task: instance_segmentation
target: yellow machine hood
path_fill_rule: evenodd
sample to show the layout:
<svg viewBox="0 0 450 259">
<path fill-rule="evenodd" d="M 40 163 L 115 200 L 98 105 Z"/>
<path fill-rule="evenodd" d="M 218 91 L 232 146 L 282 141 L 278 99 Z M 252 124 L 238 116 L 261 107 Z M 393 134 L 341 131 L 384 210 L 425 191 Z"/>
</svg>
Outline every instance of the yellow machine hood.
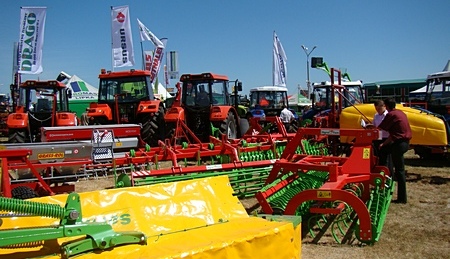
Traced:
<svg viewBox="0 0 450 259">
<path fill-rule="evenodd" d="M 401 104 L 397 104 L 396 108 L 403 111 L 407 116 L 412 132 L 412 138 L 410 142 L 411 145 L 443 146 L 448 144 L 447 134 L 445 122 L 441 119 L 430 114 L 427 114 L 416 109 L 404 106 Z M 366 120 L 366 116 L 371 122 L 376 112 L 375 108 L 373 104 L 359 104 L 354 107 L 347 107 L 342 111 L 340 119 L 340 128 L 361 129 L 361 120 Z M 343 142 L 347 142 L 346 138 Z"/>
<path fill-rule="evenodd" d="M 114 247 L 103 251 L 98 250 L 78 255 L 73 258 L 299 258 L 301 249 L 300 226 L 294 227 L 291 222 L 271 221 L 256 217 L 250 217 L 239 200 L 234 195 L 227 176 L 135 187 L 80 193 L 83 222 L 108 222 L 115 231 L 138 231 L 144 233 L 147 238 L 147 244 L 132 244 Z M 28 247 L 0 248 L 0 258 L 28 258 L 32 257 L 49 258 L 60 258 L 60 244 L 74 239 L 60 238 L 53 242 L 47 242 Z M 54 225 L 60 225 L 59 220 L 43 217 L 17 217 L 3 217 L 0 230 L 15 228 L 23 228 Z M 67 195 L 37 198 L 29 201 L 57 204 L 64 207 Z"/>
</svg>

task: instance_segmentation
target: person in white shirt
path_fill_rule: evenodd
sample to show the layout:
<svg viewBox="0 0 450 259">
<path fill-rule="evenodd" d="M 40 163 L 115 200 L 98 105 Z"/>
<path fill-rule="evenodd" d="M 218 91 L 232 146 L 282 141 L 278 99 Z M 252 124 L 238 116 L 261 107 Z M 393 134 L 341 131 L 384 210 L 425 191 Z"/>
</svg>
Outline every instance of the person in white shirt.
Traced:
<svg viewBox="0 0 450 259">
<path fill-rule="evenodd" d="M 382 100 L 376 100 L 374 103 L 375 108 L 377 112 L 374 114 L 373 124 L 376 129 L 381 123 L 385 117 L 388 112 L 384 103 Z M 387 131 L 381 130 L 381 136 L 383 140 L 387 139 L 389 137 L 389 133 Z"/>
<path fill-rule="evenodd" d="M 392 172 L 392 167 L 391 158 L 386 156 L 386 152 L 381 152 L 380 148 L 380 144 L 384 142 L 389 136 L 388 132 L 384 130 L 380 130 L 381 132 L 381 140 L 378 140 L 374 141 L 374 147 L 375 145 L 374 151 L 375 155 L 379 157 L 379 162 L 387 165 L 391 171 Z M 378 127 L 384 119 L 386 115 L 388 112 L 384 103 L 382 100 L 376 100 L 374 103 L 375 108 L 377 112 L 375 113 L 373 121 L 373 124 L 375 128 L 379 128 Z M 382 146 L 381 149 L 383 148 Z"/>
<path fill-rule="evenodd" d="M 289 131 L 290 125 L 291 123 L 295 118 L 292 112 L 284 105 L 281 107 L 283 108 L 280 114 L 280 118 L 283 123 L 285 127 L 286 131 Z"/>
</svg>

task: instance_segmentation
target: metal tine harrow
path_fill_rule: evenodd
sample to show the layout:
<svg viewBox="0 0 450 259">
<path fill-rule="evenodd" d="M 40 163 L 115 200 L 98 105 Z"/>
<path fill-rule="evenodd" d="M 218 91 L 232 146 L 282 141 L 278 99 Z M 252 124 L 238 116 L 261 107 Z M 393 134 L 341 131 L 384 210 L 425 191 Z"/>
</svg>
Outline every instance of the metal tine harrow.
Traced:
<svg viewBox="0 0 450 259">
<path fill-rule="evenodd" d="M 210 143 L 193 144 L 185 143 L 175 146 L 163 146 L 156 149 L 131 151 L 127 156 L 127 160 L 120 163 L 129 164 L 135 169 L 130 172 L 117 175 L 116 187 L 127 187 L 185 180 L 222 175 L 228 175 L 235 195 L 242 198 L 253 197 L 263 186 L 275 161 L 280 158 L 289 140 L 279 138 L 275 140 L 269 137 L 252 135 L 238 140 L 218 139 L 210 136 Z M 327 153 L 325 145 L 310 145 L 306 139 L 303 144 L 294 149 L 297 154 L 316 153 Z M 146 169 L 139 168 L 139 164 L 153 162 L 172 161 L 172 168 Z M 186 161 L 194 161 L 195 165 L 188 166 Z"/>
<path fill-rule="evenodd" d="M 351 243 L 356 239 L 362 243 L 371 244 L 378 241 L 392 196 L 393 190 L 393 184 L 388 168 L 376 165 L 377 160 L 372 151 L 372 141 L 378 139 L 378 130 L 370 130 L 330 129 L 325 128 L 300 128 L 293 139 L 289 142 L 279 160 L 274 165 L 266 181 L 266 185 L 256 195 L 264 214 L 281 214 L 302 216 L 315 243 L 319 241 L 329 230 L 334 240 L 339 243 Z M 305 155 L 296 153 L 298 146 L 305 146 L 305 136 L 349 136 L 354 138 L 354 142 L 351 155 L 347 157 L 320 155 Z"/>
</svg>

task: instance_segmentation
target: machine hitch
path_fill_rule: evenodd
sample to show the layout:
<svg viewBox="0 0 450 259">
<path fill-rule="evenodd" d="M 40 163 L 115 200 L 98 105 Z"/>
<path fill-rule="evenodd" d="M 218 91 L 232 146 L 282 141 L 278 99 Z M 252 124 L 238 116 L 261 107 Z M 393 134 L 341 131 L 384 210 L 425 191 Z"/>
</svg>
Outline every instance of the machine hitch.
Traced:
<svg viewBox="0 0 450 259">
<path fill-rule="evenodd" d="M 20 228 L 0 230 L 0 248 L 7 248 L 21 246 L 25 246 L 31 244 L 34 246 L 44 241 L 68 237 L 86 236 L 86 239 L 77 239 L 63 243 L 60 245 L 61 258 L 67 258 L 79 254 L 95 250 L 103 250 L 126 244 L 139 244 L 146 245 L 147 239 L 143 233 L 134 231 L 126 232 L 115 232 L 109 224 L 105 222 L 101 223 L 83 223 L 82 218 L 80 198 L 77 193 L 72 193 L 68 195 L 65 207 L 62 207 L 56 204 L 48 204 L 23 200 L 0 197 L 0 211 L 7 212 L 4 214 L 0 214 L 0 218 L 16 216 L 18 213 L 22 217 L 33 217 L 37 216 L 55 218 L 61 219 L 58 226 L 45 226 L 33 228 Z"/>
</svg>

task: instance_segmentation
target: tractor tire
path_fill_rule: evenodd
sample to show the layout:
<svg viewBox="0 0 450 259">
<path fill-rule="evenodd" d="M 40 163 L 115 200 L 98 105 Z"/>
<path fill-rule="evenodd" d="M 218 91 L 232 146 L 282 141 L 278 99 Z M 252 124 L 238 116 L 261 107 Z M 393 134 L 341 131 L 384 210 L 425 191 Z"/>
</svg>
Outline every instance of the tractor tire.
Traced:
<svg viewBox="0 0 450 259">
<path fill-rule="evenodd" d="M 26 199 L 38 197 L 35 191 L 29 187 L 27 186 L 18 186 L 11 190 L 12 198 L 21 199 Z"/>
<path fill-rule="evenodd" d="M 21 129 L 17 130 L 10 129 L 9 131 L 9 135 L 8 142 L 11 143 L 26 143 L 30 142 L 29 139 L 27 131 L 25 129 Z"/>
<path fill-rule="evenodd" d="M 158 112 L 153 115 L 155 116 L 144 115 L 141 121 L 142 122 L 141 137 L 143 141 L 144 141 L 152 147 L 158 146 L 158 140 L 164 140 L 165 136 L 165 132 L 164 125 L 165 125 L 164 118 L 164 108 L 160 105 Z"/>
<path fill-rule="evenodd" d="M 229 140 L 230 139 L 237 139 L 238 137 L 238 130 L 235 116 L 234 115 L 232 112 L 229 112 L 227 117 L 228 118 L 219 123 L 221 124 L 219 125 L 213 125 L 218 128 L 221 134 L 226 134 Z"/>
</svg>

